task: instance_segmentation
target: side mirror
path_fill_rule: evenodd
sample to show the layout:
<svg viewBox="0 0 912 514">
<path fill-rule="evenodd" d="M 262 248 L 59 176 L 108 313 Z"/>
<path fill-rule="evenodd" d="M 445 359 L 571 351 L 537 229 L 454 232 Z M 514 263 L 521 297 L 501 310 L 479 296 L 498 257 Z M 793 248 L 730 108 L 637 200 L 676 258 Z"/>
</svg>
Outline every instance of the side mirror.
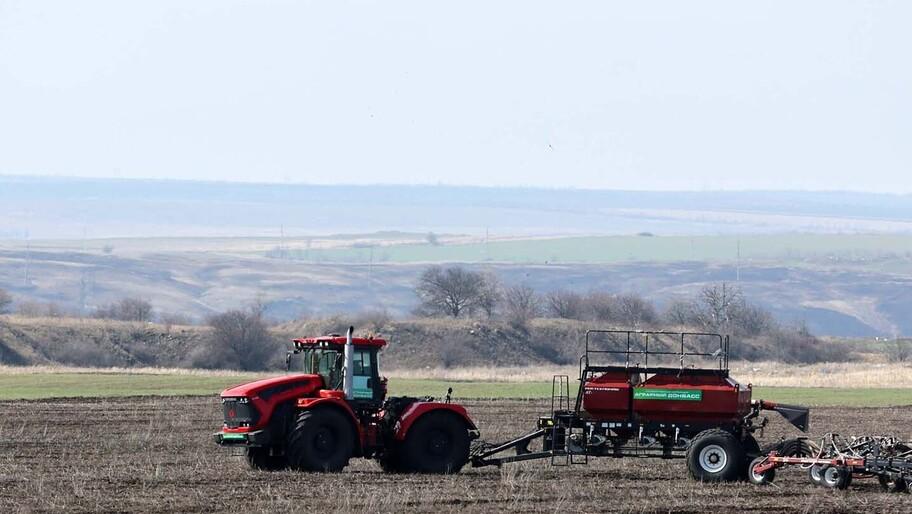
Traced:
<svg viewBox="0 0 912 514">
<path fill-rule="evenodd" d="M 286 353 L 285 364 L 285 368 L 286 372 L 289 372 L 290 370 L 291 363 L 293 351 L 289 351 Z"/>
</svg>

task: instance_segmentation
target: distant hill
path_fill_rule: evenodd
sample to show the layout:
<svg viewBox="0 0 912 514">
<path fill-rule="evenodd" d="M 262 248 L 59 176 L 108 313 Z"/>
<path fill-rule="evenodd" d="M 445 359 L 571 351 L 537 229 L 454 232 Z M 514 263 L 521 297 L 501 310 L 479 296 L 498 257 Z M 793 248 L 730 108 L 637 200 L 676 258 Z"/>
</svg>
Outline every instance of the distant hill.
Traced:
<svg viewBox="0 0 912 514">
<path fill-rule="evenodd" d="M 488 232 L 501 235 L 584 234 L 701 234 L 799 231 L 804 232 L 912 232 L 912 196 L 840 192 L 754 191 L 670 192 L 376 185 L 372 186 L 325 186 L 294 184 L 247 184 L 211 182 L 98 179 L 38 178 L 0 176 L 0 239 L 71 239 L 115 237 L 248 236 L 315 235 L 384 231 L 469 233 L 477 236 Z"/>
<path fill-rule="evenodd" d="M 736 282 L 749 298 L 787 322 L 805 322 L 816 334 L 840 336 L 887 336 L 912 334 L 912 295 L 912 196 L 834 192 L 649 192 L 431 186 L 329 186 L 94 179 L 0 177 L 0 287 L 12 293 L 16 310 L 24 304 L 51 304 L 64 312 L 84 315 L 127 296 L 148 299 L 159 314 L 188 316 L 195 320 L 260 299 L 276 321 L 382 309 L 397 317 L 407 316 L 415 306 L 414 282 L 422 270 L 431 263 L 453 263 L 498 274 L 506 285 L 525 283 L 544 293 L 561 287 L 577 291 L 635 292 L 661 305 L 676 298 L 691 296 L 709 283 Z"/>
</svg>

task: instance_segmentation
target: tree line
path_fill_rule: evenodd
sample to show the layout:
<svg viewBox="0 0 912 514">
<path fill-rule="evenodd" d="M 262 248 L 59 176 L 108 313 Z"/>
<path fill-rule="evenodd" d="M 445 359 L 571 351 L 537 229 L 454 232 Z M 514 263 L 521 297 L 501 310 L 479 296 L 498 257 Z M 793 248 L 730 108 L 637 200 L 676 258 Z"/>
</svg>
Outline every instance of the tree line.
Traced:
<svg viewBox="0 0 912 514">
<path fill-rule="evenodd" d="M 675 299 L 662 309 L 636 293 L 613 293 L 597 290 L 582 293 L 567 289 L 540 292 L 525 284 L 506 286 L 493 274 L 473 271 L 457 266 L 448 267 L 431 266 L 420 275 L 416 288 L 419 304 L 414 314 L 427 317 L 484 317 L 501 319 L 521 328 L 534 318 L 551 318 L 601 322 L 632 328 L 652 328 L 658 325 L 686 326 L 708 331 L 730 333 L 741 335 L 757 335 L 768 331 L 776 324 L 770 312 L 748 302 L 740 289 L 725 283 L 704 287 L 693 299 Z"/>
</svg>

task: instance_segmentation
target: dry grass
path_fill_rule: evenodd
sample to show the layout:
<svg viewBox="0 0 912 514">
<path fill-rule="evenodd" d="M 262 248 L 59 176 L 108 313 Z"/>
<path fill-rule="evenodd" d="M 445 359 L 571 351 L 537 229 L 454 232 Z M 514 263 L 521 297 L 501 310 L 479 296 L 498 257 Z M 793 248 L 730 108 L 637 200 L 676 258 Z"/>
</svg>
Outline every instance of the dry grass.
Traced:
<svg viewBox="0 0 912 514">
<path fill-rule="evenodd" d="M 166 375 L 212 377 L 248 377 L 252 380 L 266 376 L 280 374 L 276 372 L 247 372 L 228 370 L 214 370 L 179 368 L 137 367 L 133 368 L 123 367 L 107 367 L 103 368 L 87 367 L 73 367 L 54 365 L 14 366 L 0 365 L 0 375 L 52 374 L 115 374 L 138 375 Z"/>
<path fill-rule="evenodd" d="M 736 362 L 731 365 L 731 375 L 742 383 L 770 387 L 823 387 L 846 388 L 912 388 L 912 364 L 863 362 L 855 363 L 821 363 L 809 365 L 792 365 L 775 362 Z M 542 366 L 538 367 L 473 367 L 442 369 L 431 368 L 423 369 L 403 369 L 386 371 L 390 377 L 409 379 L 426 379 L 456 381 L 509 382 L 539 382 L 550 381 L 555 374 L 563 374 L 577 378 L 580 372 L 576 366 L 555 367 Z"/>
<path fill-rule="evenodd" d="M 743 383 L 751 383 L 758 386 L 864 388 L 912 388 L 912 363 L 876 363 L 868 362 L 846 363 L 820 363 L 809 365 L 788 365 L 776 362 L 756 362 L 754 363 L 737 363 L 732 366 L 731 374 Z"/>
</svg>

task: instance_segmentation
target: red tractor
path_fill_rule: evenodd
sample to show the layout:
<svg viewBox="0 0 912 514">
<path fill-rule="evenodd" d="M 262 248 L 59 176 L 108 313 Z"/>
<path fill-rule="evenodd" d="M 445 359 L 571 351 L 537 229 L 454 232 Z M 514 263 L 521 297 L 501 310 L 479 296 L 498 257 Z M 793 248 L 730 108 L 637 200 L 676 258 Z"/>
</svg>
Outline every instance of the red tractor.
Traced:
<svg viewBox="0 0 912 514">
<path fill-rule="evenodd" d="M 427 473 L 454 473 L 459 471 L 469 459 L 470 441 L 478 437 L 478 430 L 463 407 L 450 402 L 449 392 L 445 401 L 437 402 L 431 398 L 387 397 L 386 379 L 380 376 L 378 354 L 387 342 L 378 338 L 355 338 L 351 327 L 345 337 L 337 335 L 294 340 L 294 350 L 288 353 L 285 368 L 299 367 L 304 372 L 256 381 L 227 389 L 221 393 L 224 416 L 223 429 L 214 435 L 218 445 L 245 449 L 247 461 L 252 468 L 267 470 L 292 469 L 306 471 L 341 471 L 352 457 L 374 458 L 387 471 Z"/>
<path fill-rule="evenodd" d="M 633 457 L 684 458 L 692 478 L 704 481 L 734 481 L 748 478 L 749 462 L 764 453 L 753 435 L 762 430 L 768 420 L 760 415 L 762 410 L 776 410 L 801 431 L 807 431 L 809 412 L 805 407 L 776 404 L 751 398 L 752 388 L 741 384 L 729 376 L 728 361 L 729 340 L 718 334 L 615 330 L 591 330 L 586 333 L 585 353 L 580 359 L 580 385 L 575 403 L 571 407 L 568 376 L 555 377 L 552 390 L 552 415 L 538 419 L 537 430 L 501 444 L 479 443 L 472 450 L 472 466 L 500 465 L 504 463 L 550 457 L 552 464 L 586 463 L 589 457 Z M 781 442 L 776 448 L 779 455 L 807 455 L 810 450 L 805 440 L 800 438 Z M 530 444 L 539 441 L 541 445 L 532 451 Z"/>
</svg>

